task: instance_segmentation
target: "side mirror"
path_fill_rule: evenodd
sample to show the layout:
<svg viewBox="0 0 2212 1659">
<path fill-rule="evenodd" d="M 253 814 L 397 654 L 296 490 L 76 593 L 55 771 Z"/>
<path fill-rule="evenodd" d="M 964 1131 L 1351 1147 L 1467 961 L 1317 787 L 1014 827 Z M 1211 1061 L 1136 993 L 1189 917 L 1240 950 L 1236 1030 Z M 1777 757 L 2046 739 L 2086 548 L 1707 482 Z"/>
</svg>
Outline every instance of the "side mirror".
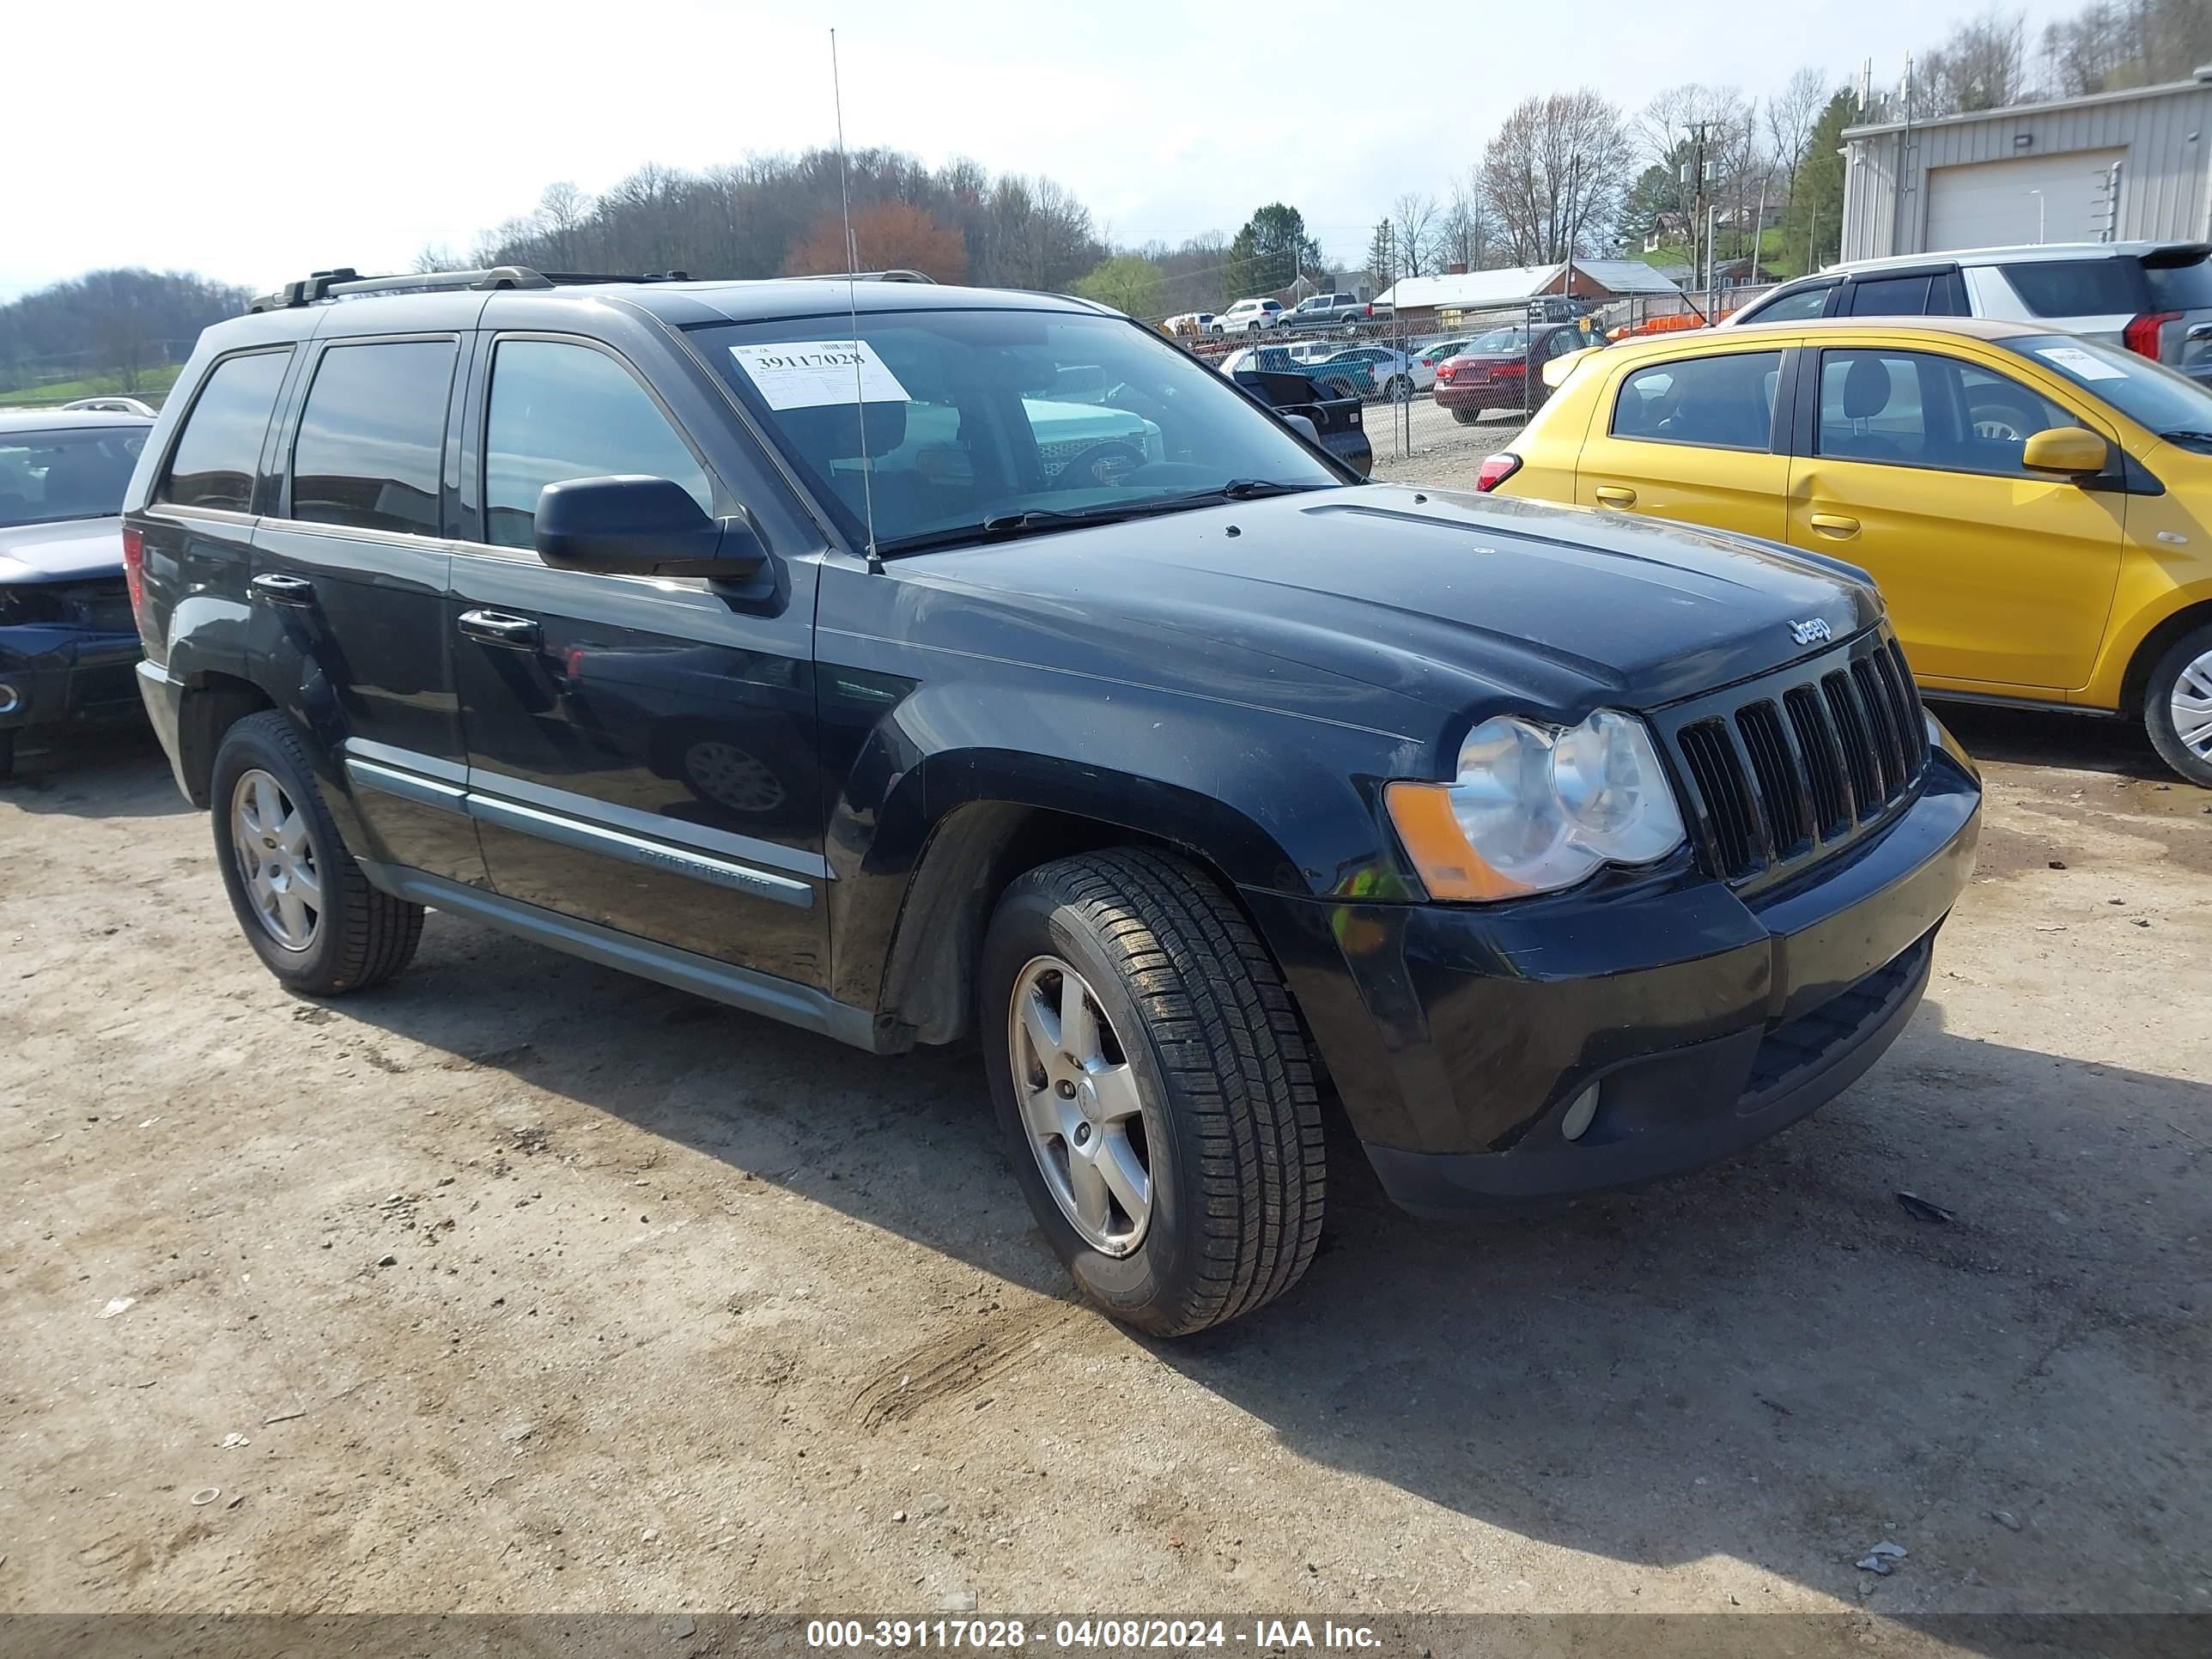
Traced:
<svg viewBox="0 0 2212 1659">
<path fill-rule="evenodd" d="M 2022 453 L 2022 465 L 2031 470 L 2059 473 L 2077 477 L 2101 473 L 2107 465 L 2109 451 L 2106 440 L 2091 431 L 2079 427 L 2061 427 L 2038 431 L 2027 438 Z"/>
<path fill-rule="evenodd" d="M 541 560 L 552 568 L 636 575 L 743 580 L 759 572 L 767 554 L 750 523 L 743 518 L 718 520 L 708 517 L 688 491 L 669 479 L 643 476 L 611 476 L 569 480 L 546 485 L 540 493 L 534 523 L 535 548 Z"/>
<path fill-rule="evenodd" d="M 1320 443 L 1320 435 L 1313 421 L 1308 416 L 1300 413 L 1283 412 L 1279 417 L 1310 443 L 1318 447 Z"/>
</svg>

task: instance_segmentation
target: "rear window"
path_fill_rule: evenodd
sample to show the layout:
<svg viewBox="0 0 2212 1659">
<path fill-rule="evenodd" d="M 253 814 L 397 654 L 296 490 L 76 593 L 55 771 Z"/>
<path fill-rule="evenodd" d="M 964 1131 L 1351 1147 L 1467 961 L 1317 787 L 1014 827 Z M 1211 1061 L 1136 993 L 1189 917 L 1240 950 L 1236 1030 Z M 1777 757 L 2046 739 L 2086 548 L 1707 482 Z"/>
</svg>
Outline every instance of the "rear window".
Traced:
<svg viewBox="0 0 2212 1659">
<path fill-rule="evenodd" d="M 294 447 L 291 517 L 310 522 L 435 536 L 440 529 L 440 477 L 449 394 L 458 349 L 453 341 L 412 341 L 333 347 L 325 352 L 314 374 Z"/>
<path fill-rule="evenodd" d="M 2134 259 L 2114 258 L 2011 264 L 2002 266 L 2002 273 L 2033 315 L 2051 318 L 2086 317 L 2139 313 L 2145 297 L 2141 267 Z"/>
<path fill-rule="evenodd" d="M 41 431 L 0 432 L 0 527 L 116 515 L 146 434 L 145 426 L 123 428 L 67 428 Z"/>
<path fill-rule="evenodd" d="M 1623 381 L 1613 410 L 1613 436 L 1638 439 L 1652 443 L 1692 444 L 1712 449 L 1767 449 L 1772 445 L 1775 386 L 1782 376 L 1782 354 L 1778 351 L 1734 351 L 1711 357 L 1686 357 L 1640 369 Z"/>
<path fill-rule="evenodd" d="M 2212 258 L 2203 256 L 2170 264 L 2146 259 L 2144 269 L 2152 311 L 2190 311 L 2212 308 Z"/>
<path fill-rule="evenodd" d="M 177 506 L 249 512 L 262 448 L 291 352 L 288 349 L 230 357 L 216 366 L 195 400 L 176 445 L 157 499 Z"/>
</svg>

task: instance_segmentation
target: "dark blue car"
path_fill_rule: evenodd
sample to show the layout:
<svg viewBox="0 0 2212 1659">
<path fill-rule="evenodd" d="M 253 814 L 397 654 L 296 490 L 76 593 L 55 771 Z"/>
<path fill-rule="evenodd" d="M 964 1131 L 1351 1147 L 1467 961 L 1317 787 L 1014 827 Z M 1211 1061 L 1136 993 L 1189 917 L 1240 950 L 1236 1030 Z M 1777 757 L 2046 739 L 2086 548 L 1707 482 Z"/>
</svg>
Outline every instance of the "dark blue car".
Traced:
<svg viewBox="0 0 2212 1659">
<path fill-rule="evenodd" d="M 152 421 L 120 411 L 0 411 L 0 781 L 10 775 L 21 735 L 142 714 L 132 668 L 141 652 L 125 575 L 118 518 L 124 493 Z"/>
</svg>

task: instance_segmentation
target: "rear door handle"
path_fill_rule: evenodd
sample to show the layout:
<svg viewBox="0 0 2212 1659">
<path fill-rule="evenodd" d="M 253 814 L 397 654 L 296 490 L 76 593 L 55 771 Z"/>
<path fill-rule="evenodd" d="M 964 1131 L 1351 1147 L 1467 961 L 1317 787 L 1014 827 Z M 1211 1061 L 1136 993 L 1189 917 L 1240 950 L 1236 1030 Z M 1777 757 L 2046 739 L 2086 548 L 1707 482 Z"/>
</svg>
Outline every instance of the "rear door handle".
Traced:
<svg viewBox="0 0 2212 1659">
<path fill-rule="evenodd" d="M 1620 507 L 1632 507 L 1637 500 L 1637 493 L 1633 489 L 1617 486 L 1598 486 L 1594 490 L 1595 498 L 1601 505 Z"/>
<path fill-rule="evenodd" d="M 1846 539 L 1857 534 L 1861 527 L 1860 521 L 1854 518 L 1843 515 L 1815 513 L 1809 515 L 1809 523 L 1815 531 L 1834 538 Z"/>
<path fill-rule="evenodd" d="M 485 610 L 472 610 L 461 613 L 458 619 L 459 630 L 465 635 L 487 644 L 519 648 L 536 648 L 542 641 L 541 626 L 535 619 Z"/>
<path fill-rule="evenodd" d="M 314 602 L 315 593 L 313 582 L 302 577 L 278 573 L 264 573 L 253 577 L 249 585 L 251 592 L 255 596 L 274 604 L 298 606 L 310 605 Z"/>
</svg>

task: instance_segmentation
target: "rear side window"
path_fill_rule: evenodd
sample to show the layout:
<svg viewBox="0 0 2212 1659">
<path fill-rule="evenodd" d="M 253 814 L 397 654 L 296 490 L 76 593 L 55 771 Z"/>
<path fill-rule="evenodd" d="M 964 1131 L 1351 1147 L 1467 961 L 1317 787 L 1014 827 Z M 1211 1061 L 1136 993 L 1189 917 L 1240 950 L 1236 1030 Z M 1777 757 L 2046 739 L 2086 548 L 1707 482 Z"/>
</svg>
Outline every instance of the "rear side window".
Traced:
<svg viewBox="0 0 2212 1659">
<path fill-rule="evenodd" d="M 1625 380 L 1616 399 L 1611 430 L 1616 437 L 1726 448 L 1765 450 L 1771 447 L 1771 420 L 1781 362 L 1780 351 L 1724 354 L 1658 364 L 1632 374 Z"/>
<path fill-rule="evenodd" d="M 2040 317 L 2063 318 L 2134 313 L 2144 309 L 2142 269 L 2135 260 L 2121 258 L 2008 264 L 2001 270 L 2031 313 Z"/>
<path fill-rule="evenodd" d="M 182 507 L 250 511 L 262 447 L 290 355 L 289 349 L 227 358 L 213 369 L 189 412 L 155 499 Z"/>
<path fill-rule="evenodd" d="M 1926 273 L 1916 276 L 1860 280 L 1850 285 L 1849 312 L 1853 316 L 1883 315 L 1923 315 L 1928 313 L 1931 279 Z"/>
<path fill-rule="evenodd" d="M 1829 295 L 1835 284 L 1831 283 L 1809 288 L 1779 296 L 1747 312 L 1743 321 L 1762 323 L 1805 320 L 1821 317 L 1825 313 Z"/>
<path fill-rule="evenodd" d="M 315 371 L 294 447 L 291 518 L 311 522 L 429 535 L 439 533 L 441 456 L 458 344 L 451 340 L 335 346 L 325 351 Z"/>
<path fill-rule="evenodd" d="M 685 488 L 706 514 L 713 511 L 711 486 L 696 458 L 652 398 L 621 363 L 603 352 L 580 345 L 539 340 L 507 340 L 499 343 L 494 362 L 485 441 L 486 538 L 495 545 L 530 548 L 534 543 L 534 517 L 540 491 L 549 483 L 585 477 L 635 474 L 667 478 Z"/>
</svg>

